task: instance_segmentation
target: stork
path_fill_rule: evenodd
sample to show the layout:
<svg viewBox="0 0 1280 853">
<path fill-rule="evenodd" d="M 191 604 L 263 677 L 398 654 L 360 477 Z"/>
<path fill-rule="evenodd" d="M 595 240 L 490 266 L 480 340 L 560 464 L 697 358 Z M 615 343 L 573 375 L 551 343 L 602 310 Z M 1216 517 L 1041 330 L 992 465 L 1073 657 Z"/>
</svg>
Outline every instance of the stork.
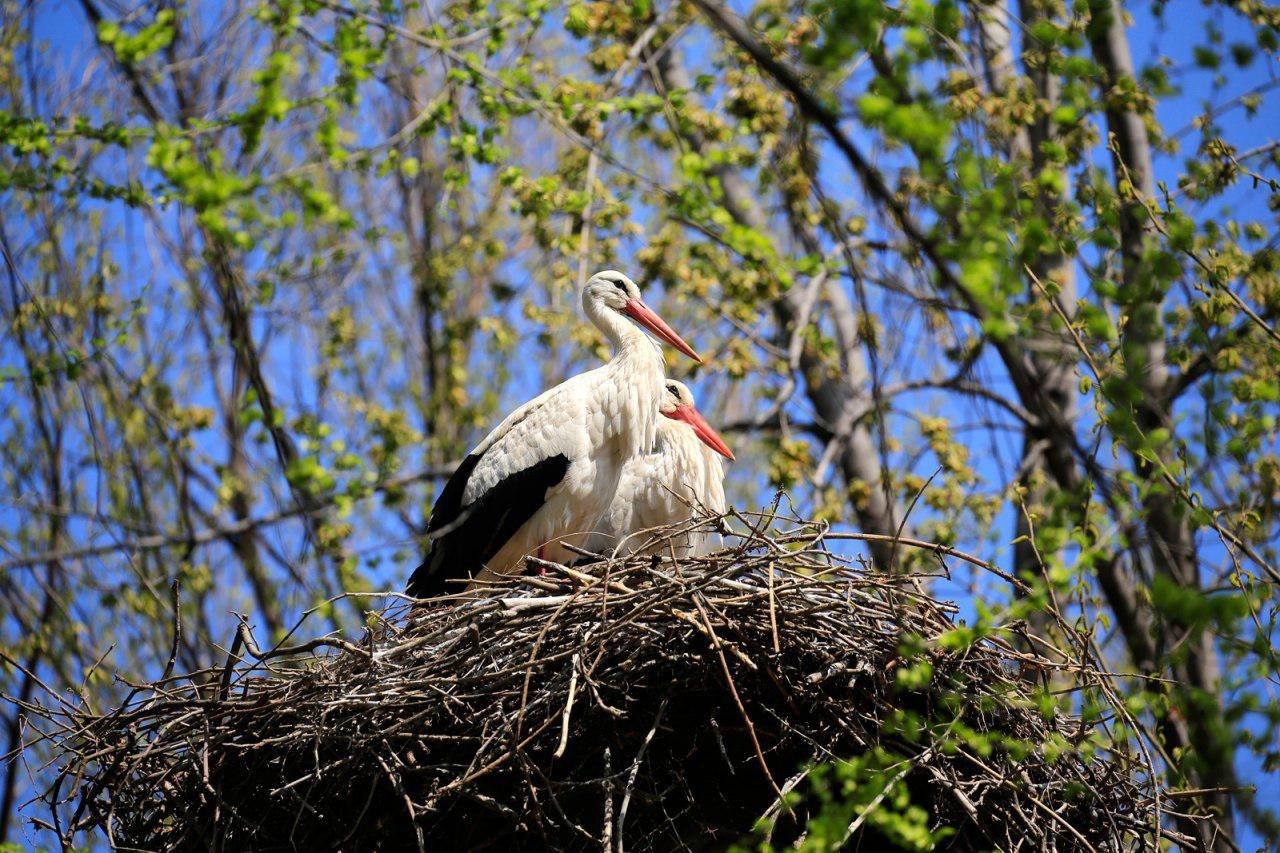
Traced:
<svg viewBox="0 0 1280 853">
<path fill-rule="evenodd" d="M 605 271 L 593 275 L 582 288 L 581 303 L 584 313 L 613 346 L 613 358 L 602 367 L 572 377 L 514 410 L 465 458 L 437 496 L 427 527 L 429 545 L 423 562 L 410 577 L 406 592 L 419 599 L 444 593 L 449 582 L 469 578 L 478 583 L 517 573 L 524 558 L 535 553 L 545 559 L 566 561 L 573 553 L 563 546 L 582 544 L 614 495 L 624 463 L 653 445 L 664 388 L 664 362 L 661 349 L 643 333 L 640 326 L 701 364 L 700 356 L 644 302 L 634 282 L 621 272 Z"/>
<path fill-rule="evenodd" d="M 658 423 L 656 450 L 634 458 L 625 466 L 614 498 L 587 546 L 592 552 L 624 554 L 661 548 L 665 554 L 667 545 L 646 542 L 645 531 L 681 523 L 703 512 L 718 514 L 725 512 L 724 473 L 720 456 L 733 460 L 734 456 L 723 440 L 696 409 L 691 391 L 682 383 L 667 379 L 659 412 L 666 418 Z M 717 548 L 718 537 L 709 532 L 692 532 L 674 538 L 673 547 L 678 557 L 698 556 Z"/>
</svg>

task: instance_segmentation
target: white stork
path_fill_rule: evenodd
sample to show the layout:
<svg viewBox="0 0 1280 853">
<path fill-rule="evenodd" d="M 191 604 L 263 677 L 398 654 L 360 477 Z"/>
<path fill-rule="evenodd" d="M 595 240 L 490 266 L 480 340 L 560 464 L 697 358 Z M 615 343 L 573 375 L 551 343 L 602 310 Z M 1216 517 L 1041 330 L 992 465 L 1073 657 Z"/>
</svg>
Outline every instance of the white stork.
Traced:
<svg viewBox="0 0 1280 853">
<path fill-rule="evenodd" d="M 587 549 L 596 553 L 625 554 L 659 548 L 665 555 L 667 546 L 647 544 L 646 531 L 684 522 L 702 513 L 722 514 L 726 507 L 723 484 L 724 474 L 720 456 L 733 460 L 734 456 L 723 440 L 697 410 L 690 390 L 680 382 L 667 379 L 660 411 L 666 418 L 658 424 L 656 450 L 634 458 L 625 466 L 613 501 L 588 543 Z M 672 541 L 677 557 L 698 556 L 716 549 L 719 537 L 710 532 L 696 532 Z"/>
<path fill-rule="evenodd" d="M 433 507 L 427 529 L 429 543 L 425 559 L 410 577 L 406 593 L 419 599 L 450 591 L 448 582 L 467 578 L 482 582 L 518 572 L 522 559 L 535 552 L 544 559 L 564 561 L 573 555 L 563 544 L 581 545 L 609 504 L 626 461 L 653 446 L 663 390 L 664 362 L 661 350 L 636 324 L 700 363 L 699 355 L 642 300 L 635 282 L 618 271 L 603 271 L 589 278 L 580 295 L 584 313 L 613 345 L 613 358 L 600 368 L 576 375 L 516 409 L 465 458 L 441 491 Z"/>
</svg>

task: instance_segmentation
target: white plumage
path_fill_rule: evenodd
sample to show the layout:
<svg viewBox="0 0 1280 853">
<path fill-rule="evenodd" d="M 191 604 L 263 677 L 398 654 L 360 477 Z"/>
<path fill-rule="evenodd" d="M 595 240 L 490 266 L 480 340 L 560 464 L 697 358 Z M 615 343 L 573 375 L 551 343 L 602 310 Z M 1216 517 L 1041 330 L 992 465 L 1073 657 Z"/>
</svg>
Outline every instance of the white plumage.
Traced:
<svg viewBox="0 0 1280 853">
<path fill-rule="evenodd" d="M 614 346 L 614 356 L 606 365 L 571 378 L 515 410 L 474 449 L 439 494 L 428 525 L 429 547 L 424 561 L 410 579 L 407 592 L 419 598 L 450 591 L 446 581 L 465 578 L 483 581 L 520 571 L 523 558 L 534 553 L 556 561 L 571 557 L 564 544 L 582 545 L 615 492 L 624 463 L 653 445 L 663 388 L 664 363 L 661 351 L 632 321 L 640 324 L 696 360 L 698 355 L 642 301 L 636 284 L 620 272 L 607 271 L 593 275 L 580 295 L 584 312 Z"/>
<path fill-rule="evenodd" d="M 611 554 L 646 553 L 660 546 L 665 553 L 667 546 L 651 544 L 650 530 L 682 523 L 697 516 L 723 513 L 726 508 L 723 484 L 724 472 L 720 456 L 733 457 L 726 445 L 696 410 L 691 392 L 684 384 L 667 379 L 657 430 L 657 443 L 653 451 L 631 459 L 624 468 L 614 498 L 587 546 L 594 553 Z M 676 536 L 672 541 L 677 557 L 698 556 L 720 547 L 720 536 L 706 529 Z"/>
</svg>

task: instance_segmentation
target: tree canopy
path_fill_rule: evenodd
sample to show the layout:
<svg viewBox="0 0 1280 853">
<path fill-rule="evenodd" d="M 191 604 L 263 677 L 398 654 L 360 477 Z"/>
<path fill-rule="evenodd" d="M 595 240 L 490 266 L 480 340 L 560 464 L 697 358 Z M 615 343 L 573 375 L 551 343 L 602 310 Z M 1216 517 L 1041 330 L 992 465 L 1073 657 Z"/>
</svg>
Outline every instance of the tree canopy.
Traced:
<svg viewBox="0 0 1280 853">
<path fill-rule="evenodd" d="M 576 288 L 596 269 L 625 269 L 708 361 L 669 364 L 738 453 L 729 491 L 735 505 L 757 507 L 783 488 L 797 515 L 881 536 L 866 557 L 890 573 L 921 557 L 890 542 L 904 534 L 979 554 L 1030 585 L 1030 594 L 987 574 L 939 582 L 979 631 L 1024 619 L 1032 634 L 1078 645 L 1122 674 L 1141 730 L 1116 735 L 1149 743 L 1187 812 L 1217 813 L 1217 835 L 1197 824 L 1206 848 L 1225 850 L 1280 833 L 1280 665 L 1275 656 L 1280 533 L 1280 141 L 1274 126 L 1280 10 L 1253 0 L 788 1 L 468 2 L 0 0 L 0 692 L 22 703 L 44 688 L 80 690 L 105 705 L 174 657 L 189 671 L 209 665 L 243 613 L 273 640 L 285 637 L 305 610 L 337 627 L 356 627 L 376 599 L 334 596 L 399 589 L 415 561 L 433 496 L 454 463 L 512 406 L 607 354 L 576 310 Z M 40 838 L 19 812 L 35 784 L 21 761 L 3 767 L 0 842 Z M 6 751 L 23 740 L 19 704 L 5 703 Z M 1071 636 L 1042 616 L 1047 602 L 1074 619 Z M 171 630 L 175 589 L 184 628 Z"/>
</svg>

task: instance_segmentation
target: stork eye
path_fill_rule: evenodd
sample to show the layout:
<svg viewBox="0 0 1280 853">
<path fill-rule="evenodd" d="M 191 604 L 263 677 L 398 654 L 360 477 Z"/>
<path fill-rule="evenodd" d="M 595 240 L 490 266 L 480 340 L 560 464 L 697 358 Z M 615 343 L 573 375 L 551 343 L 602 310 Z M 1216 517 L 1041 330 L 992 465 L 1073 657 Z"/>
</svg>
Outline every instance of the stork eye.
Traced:
<svg viewBox="0 0 1280 853">
<path fill-rule="evenodd" d="M 675 385 L 667 385 L 667 390 L 674 396 L 679 397 L 679 392 Z"/>
</svg>

